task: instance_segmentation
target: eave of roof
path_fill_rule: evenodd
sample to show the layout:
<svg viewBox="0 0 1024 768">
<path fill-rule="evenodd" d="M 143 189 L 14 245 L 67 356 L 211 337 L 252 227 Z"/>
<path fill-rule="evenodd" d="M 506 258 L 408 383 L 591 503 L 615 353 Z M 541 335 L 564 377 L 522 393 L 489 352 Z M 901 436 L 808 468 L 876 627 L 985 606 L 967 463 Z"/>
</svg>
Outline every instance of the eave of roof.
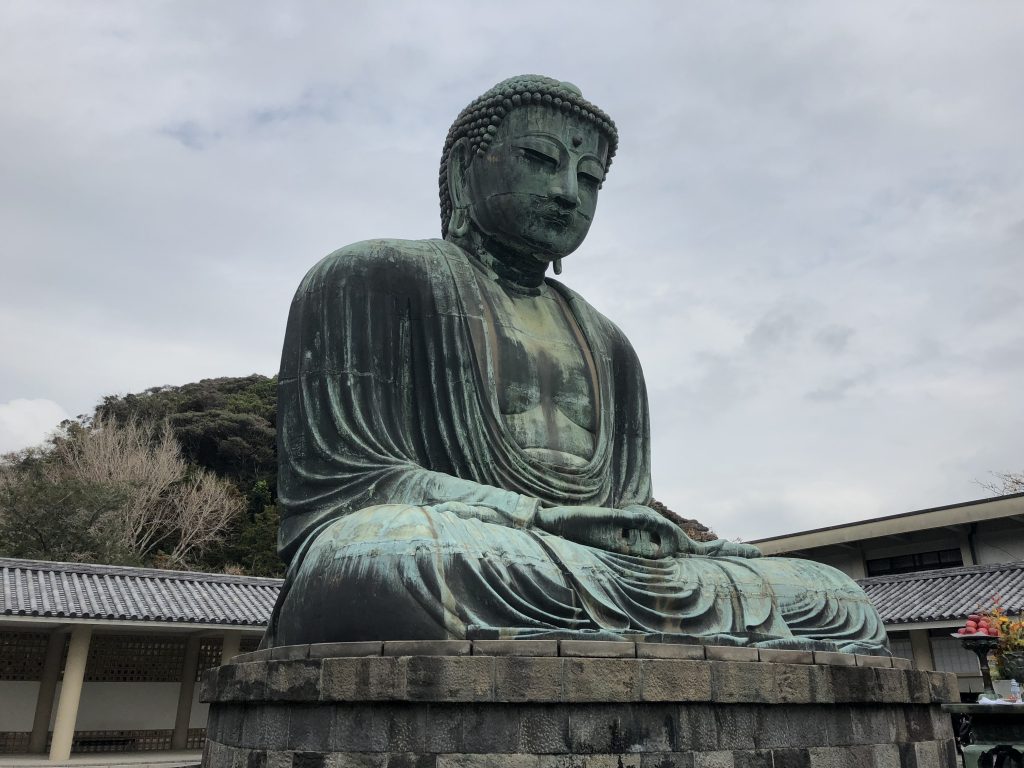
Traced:
<svg viewBox="0 0 1024 768">
<path fill-rule="evenodd" d="M 952 525 L 1024 514 L 1024 493 L 1017 493 L 873 518 L 753 540 L 749 541 L 767 554 L 775 554 L 798 551 L 836 544 L 852 542 L 883 536 Z"/>
<path fill-rule="evenodd" d="M 0 558 L 0 615 L 15 617 L 33 617 L 82 620 L 258 627 L 266 624 L 282 583 L 279 579 L 91 564 L 67 563 Z"/>
<path fill-rule="evenodd" d="M 993 598 L 997 597 L 1004 610 L 1013 616 L 1024 611 L 1024 562 L 962 567 L 866 578 L 858 581 L 886 624 L 911 624 L 962 620 L 972 613 L 993 608 Z"/>
</svg>

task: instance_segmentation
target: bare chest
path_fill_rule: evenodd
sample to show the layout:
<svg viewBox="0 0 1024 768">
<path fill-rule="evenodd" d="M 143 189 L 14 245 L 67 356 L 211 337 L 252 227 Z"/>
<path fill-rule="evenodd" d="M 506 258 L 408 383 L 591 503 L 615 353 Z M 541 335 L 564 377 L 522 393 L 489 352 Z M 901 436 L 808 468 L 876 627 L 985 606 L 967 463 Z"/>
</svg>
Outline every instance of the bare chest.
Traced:
<svg viewBox="0 0 1024 768">
<path fill-rule="evenodd" d="M 577 466 L 593 457 L 597 428 L 596 388 L 593 366 L 583 337 L 563 300 L 548 287 L 540 296 L 510 295 L 495 284 L 485 288 L 488 296 L 485 328 L 500 415 L 509 433 L 518 445 L 545 461 L 555 464 Z"/>
</svg>

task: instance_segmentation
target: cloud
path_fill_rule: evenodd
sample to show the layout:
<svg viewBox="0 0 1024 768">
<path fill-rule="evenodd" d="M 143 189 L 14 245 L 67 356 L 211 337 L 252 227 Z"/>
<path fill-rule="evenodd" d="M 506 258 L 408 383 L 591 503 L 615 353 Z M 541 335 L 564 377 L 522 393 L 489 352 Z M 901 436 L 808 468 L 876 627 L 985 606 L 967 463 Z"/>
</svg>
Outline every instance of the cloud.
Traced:
<svg viewBox="0 0 1024 768">
<path fill-rule="evenodd" d="M 765 535 L 976 498 L 975 477 L 1020 467 L 1019 425 L 1024 419 L 1024 288 L 1020 280 L 1024 200 L 1023 100 L 1016 98 L 1024 54 L 1018 40 L 1024 5 L 915 2 L 827 4 L 592 2 L 582 9 L 537 2 L 483 8 L 469 1 L 349 5 L 187 1 L 144 9 L 126 0 L 86 9 L 71 1 L 0 6 L 0 143 L 18 149 L 0 156 L 0 268 L 0 401 L 46 399 L 83 414 L 104 395 L 208 377 L 275 371 L 290 297 L 307 268 L 336 247 L 370 237 L 438 237 L 437 170 L 443 137 L 461 108 L 495 82 L 518 72 L 541 72 L 572 81 L 617 120 L 621 141 L 588 241 L 565 262 L 564 281 L 617 323 L 638 348 L 650 391 L 655 491 L 661 500 L 731 536 Z"/>
<path fill-rule="evenodd" d="M 43 399 L 16 399 L 0 404 L 0 454 L 11 452 L 41 443 L 57 426 L 62 421 L 68 418 L 68 414 L 58 403 Z"/>
</svg>

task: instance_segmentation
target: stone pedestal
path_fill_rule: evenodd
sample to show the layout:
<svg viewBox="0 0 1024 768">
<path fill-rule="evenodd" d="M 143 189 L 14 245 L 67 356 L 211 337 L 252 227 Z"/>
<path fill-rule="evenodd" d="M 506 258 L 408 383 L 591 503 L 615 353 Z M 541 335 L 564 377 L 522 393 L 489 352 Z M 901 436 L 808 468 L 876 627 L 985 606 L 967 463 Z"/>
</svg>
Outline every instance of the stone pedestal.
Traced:
<svg viewBox="0 0 1024 768">
<path fill-rule="evenodd" d="M 203 698 L 211 704 L 203 768 L 744 768 L 949 768 L 956 765 L 950 721 L 939 705 L 959 700 L 955 675 L 910 670 L 899 660 L 818 653 L 700 646 L 572 641 L 455 641 L 327 644 L 281 648 L 244 655 L 207 674 Z"/>
</svg>

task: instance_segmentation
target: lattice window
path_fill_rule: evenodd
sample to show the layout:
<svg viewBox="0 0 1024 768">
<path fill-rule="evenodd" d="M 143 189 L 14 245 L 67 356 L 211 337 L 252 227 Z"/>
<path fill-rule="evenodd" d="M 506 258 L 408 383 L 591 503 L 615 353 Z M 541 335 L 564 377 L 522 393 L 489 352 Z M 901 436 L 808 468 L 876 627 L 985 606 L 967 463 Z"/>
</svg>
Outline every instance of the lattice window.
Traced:
<svg viewBox="0 0 1024 768">
<path fill-rule="evenodd" d="M 894 657 L 899 657 L 913 660 L 913 652 L 911 642 L 909 638 L 890 638 L 890 649 Z"/>
<path fill-rule="evenodd" d="M 164 750 L 170 749 L 172 734 L 171 729 L 152 730 L 75 731 L 72 749 L 73 753 L 85 753 Z M 30 732 L 0 732 L 0 754 L 23 754 L 27 752 L 30 738 Z M 192 728 L 187 731 L 186 749 L 202 749 L 206 735 L 206 728 Z M 48 736 L 46 748 L 49 749 L 52 732 Z"/>
<path fill-rule="evenodd" d="M 215 667 L 220 666 L 223 652 L 223 638 L 206 638 L 201 641 L 198 659 L 196 681 L 201 682 L 206 671 Z"/>
<path fill-rule="evenodd" d="M 185 638 L 160 638 L 153 636 L 97 635 L 92 638 L 85 679 L 90 682 L 180 682 L 183 670 Z"/>
<path fill-rule="evenodd" d="M 11 680 L 32 681 L 41 679 L 48 640 L 48 633 L 26 632 L 0 632 L 0 680 Z"/>
<path fill-rule="evenodd" d="M 0 732 L 0 754 L 8 754 L 27 753 L 29 744 L 30 736 L 30 732 Z"/>
<path fill-rule="evenodd" d="M 930 639 L 935 669 L 942 672 L 953 672 L 961 675 L 980 676 L 981 674 L 977 656 L 972 652 L 965 650 L 958 639 L 950 637 L 931 637 Z"/>
</svg>

